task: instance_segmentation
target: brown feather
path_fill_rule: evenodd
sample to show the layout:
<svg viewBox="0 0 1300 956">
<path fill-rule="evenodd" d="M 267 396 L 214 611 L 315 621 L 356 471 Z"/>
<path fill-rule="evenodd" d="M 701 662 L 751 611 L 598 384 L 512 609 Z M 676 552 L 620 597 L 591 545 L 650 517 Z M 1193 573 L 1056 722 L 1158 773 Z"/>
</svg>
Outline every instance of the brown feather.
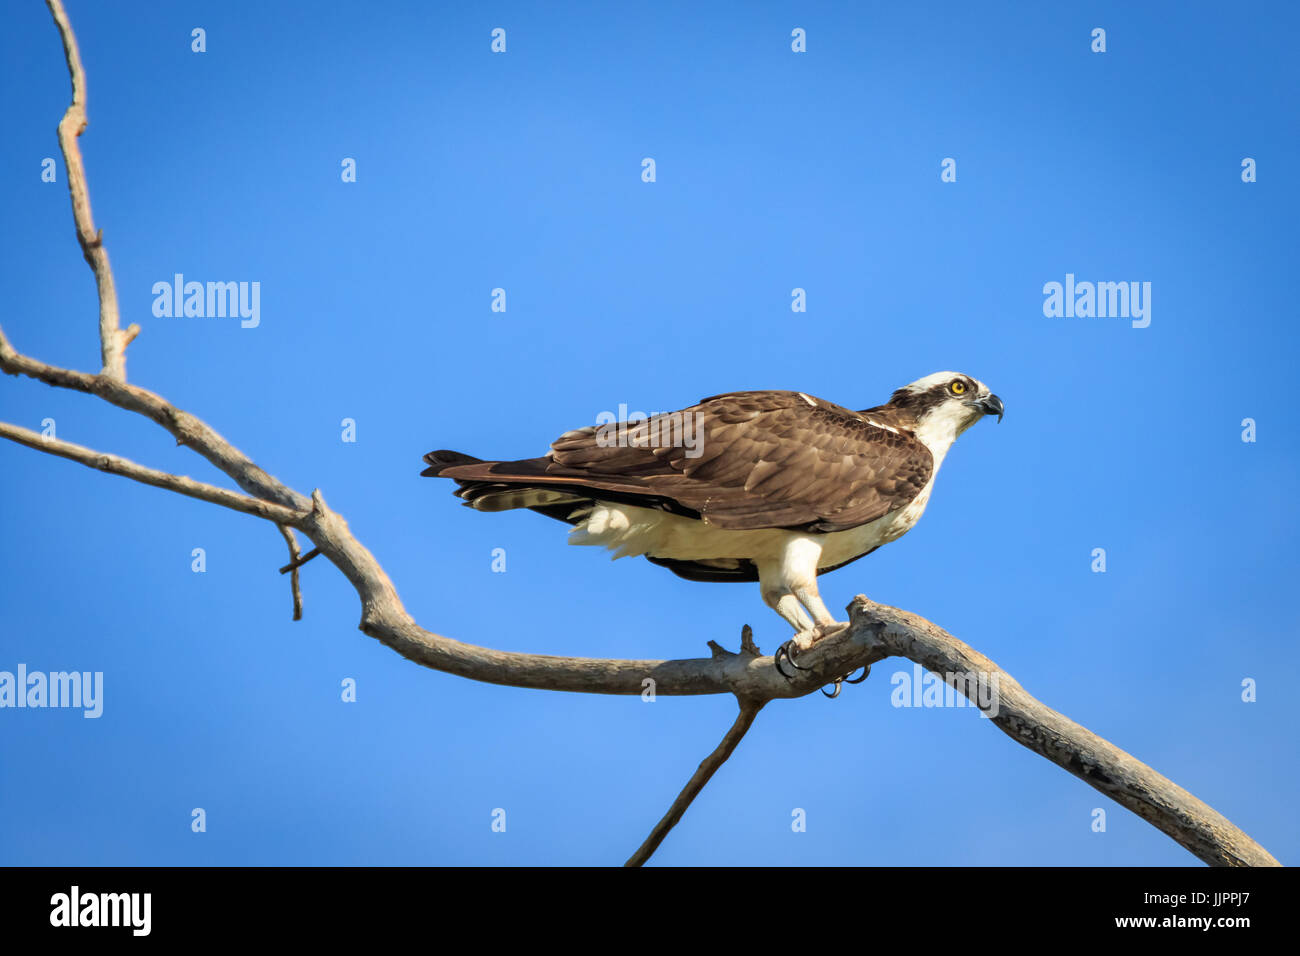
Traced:
<svg viewBox="0 0 1300 956">
<path fill-rule="evenodd" d="M 712 525 L 730 529 L 789 528 L 820 532 L 843 530 L 865 524 L 908 504 L 928 482 L 934 468 L 931 454 L 908 430 L 915 420 L 906 408 L 883 406 L 861 413 L 795 392 L 761 391 L 715 395 L 677 414 L 698 417 L 699 456 L 692 458 L 685 447 L 650 448 L 650 439 L 663 440 L 664 429 L 656 433 L 649 422 L 628 426 L 627 437 L 646 446 L 601 445 L 601 432 L 593 427 L 567 432 L 553 443 L 548 457 L 512 462 L 481 462 L 461 456 L 435 462 L 425 471 L 459 481 L 459 494 L 471 501 L 491 484 L 495 490 L 510 486 L 560 488 L 594 499 L 606 498 L 703 517 Z M 897 429 L 898 433 L 867 422 L 867 417 Z"/>
</svg>

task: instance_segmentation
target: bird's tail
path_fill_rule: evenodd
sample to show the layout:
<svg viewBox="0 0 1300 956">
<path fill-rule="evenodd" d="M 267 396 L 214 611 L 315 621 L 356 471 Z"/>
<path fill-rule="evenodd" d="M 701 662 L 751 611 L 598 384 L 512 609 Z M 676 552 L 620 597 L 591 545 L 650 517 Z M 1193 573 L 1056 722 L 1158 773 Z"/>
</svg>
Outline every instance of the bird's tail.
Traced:
<svg viewBox="0 0 1300 956">
<path fill-rule="evenodd" d="M 493 512 L 523 508 L 530 508 L 565 521 L 570 521 L 571 505 L 587 502 L 587 498 L 568 489 L 554 487 L 537 480 L 546 476 L 547 458 L 509 462 L 489 461 L 449 450 L 437 450 L 424 455 L 424 461 L 430 466 L 421 472 L 422 476 L 451 478 L 457 482 L 456 495 L 464 499 L 466 505 L 476 510 Z M 566 506 L 553 513 L 550 509 L 557 506 Z"/>
<path fill-rule="evenodd" d="M 446 469 L 460 465 L 481 464 L 483 460 L 475 457 L 448 450 L 436 450 L 426 454 L 422 459 L 430 466 L 421 472 L 422 476 L 438 477 Z"/>
</svg>

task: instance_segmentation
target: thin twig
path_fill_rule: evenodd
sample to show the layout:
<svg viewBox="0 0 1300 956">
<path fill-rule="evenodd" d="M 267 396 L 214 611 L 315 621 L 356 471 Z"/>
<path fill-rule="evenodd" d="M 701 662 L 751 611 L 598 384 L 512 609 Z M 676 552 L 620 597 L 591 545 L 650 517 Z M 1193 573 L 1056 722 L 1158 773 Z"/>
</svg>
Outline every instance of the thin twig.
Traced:
<svg viewBox="0 0 1300 956">
<path fill-rule="evenodd" d="M 647 861 L 716 771 L 731 755 L 752 724 L 765 702 L 741 699 L 740 711 L 735 721 L 715 750 L 703 760 L 662 819 L 657 823 L 641 846 L 625 863 L 625 867 L 639 867 Z"/>
<path fill-rule="evenodd" d="M 87 127 L 85 78 L 76 40 L 61 0 L 46 0 L 61 37 L 72 86 L 72 100 L 56 130 L 63 155 L 77 236 L 85 258 L 94 273 L 98 289 L 102 374 L 121 381 L 125 381 L 125 349 L 141 330 L 135 323 L 125 330 L 120 329 L 119 309 L 112 270 L 100 231 L 95 228 L 78 138 Z"/>
<path fill-rule="evenodd" d="M 291 571 L 291 586 L 293 602 L 293 620 L 297 621 L 302 619 L 302 599 L 298 569 L 301 564 L 299 560 L 300 548 L 292 529 L 284 525 L 277 525 L 288 545 L 291 561 L 289 567 Z M 285 573 L 283 568 L 280 573 Z"/>
<path fill-rule="evenodd" d="M 279 573 L 282 574 L 293 572 L 296 574 L 297 569 L 301 567 L 322 553 L 318 548 L 313 548 L 300 556 L 291 551 L 292 561 L 279 569 Z"/>
<path fill-rule="evenodd" d="M 277 504 L 246 496 L 188 478 L 152 469 L 118 456 L 101 452 L 0 421 L 0 436 L 25 446 L 74 461 L 90 467 L 241 512 L 285 524 L 293 524 L 302 520 L 303 514 Z"/>
<path fill-rule="evenodd" d="M 189 447 L 204 457 L 234 481 L 252 497 L 276 503 L 296 511 L 308 511 L 312 507 L 308 498 L 289 488 L 252 462 L 250 458 L 199 418 L 184 411 L 155 393 L 103 374 L 92 374 L 51 365 L 14 350 L 0 328 L 0 372 L 31 377 L 50 385 L 94 395 L 121 408 L 149 418 L 166 430 L 181 444 Z"/>
</svg>

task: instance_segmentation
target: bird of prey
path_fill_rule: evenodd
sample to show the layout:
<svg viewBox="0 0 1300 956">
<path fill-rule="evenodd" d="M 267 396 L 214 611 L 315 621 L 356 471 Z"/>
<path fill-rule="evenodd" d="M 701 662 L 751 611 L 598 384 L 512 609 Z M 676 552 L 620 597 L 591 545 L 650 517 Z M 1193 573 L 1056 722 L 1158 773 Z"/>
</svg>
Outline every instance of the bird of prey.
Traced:
<svg viewBox="0 0 1300 956">
<path fill-rule="evenodd" d="M 928 504 L 938 469 L 956 438 L 986 414 L 1003 415 L 1003 403 L 986 385 L 964 374 L 940 371 L 896 390 L 887 403 L 857 412 L 798 391 L 751 391 L 719 394 L 681 411 L 654 415 L 640 421 L 586 427 L 562 434 L 542 457 L 512 461 L 488 461 L 445 450 L 429 452 L 423 475 L 455 479 L 463 503 L 481 512 L 527 508 L 572 525 L 570 544 L 605 546 L 617 557 L 640 555 L 692 581 L 758 581 L 762 597 L 797 633 L 783 648 L 792 664 L 794 649 L 805 649 L 837 625 L 819 595 L 816 576 L 841 567 L 904 535 L 917 521 Z"/>
</svg>

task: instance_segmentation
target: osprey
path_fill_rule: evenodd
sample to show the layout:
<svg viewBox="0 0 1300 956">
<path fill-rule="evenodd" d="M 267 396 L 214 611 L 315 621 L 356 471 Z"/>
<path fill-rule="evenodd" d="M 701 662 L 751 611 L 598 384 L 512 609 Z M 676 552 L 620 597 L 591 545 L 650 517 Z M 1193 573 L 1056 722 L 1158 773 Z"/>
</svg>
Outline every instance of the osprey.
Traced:
<svg viewBox="0 0 1300 956">
<path fill-rule="evenodd" d="M 543 457 L 513 461 L 487 461 L 445 450 L 429 452 L 423 475 L 454 479 L 465 504 L 483 512 L 527 508 L 572 525 L 570 544 L 604 546 L 618 556 L 639 555 L 695 582 L 758 581 L 763 600 L 797 631 L 793 644 L 805 648 L 836 624 L 819 595 L 816 576 L 841 567 L 902 536 L 917 522 L 929 501 L 937 471 L 956 438 L 986 414 L 1003 415 L 1004 405 L 983 383 L 960 373 L 938 372 L 896 390 L 887 403 L 858 412 L 797 391 L 750 391 L 716 395 L 679 412 L 653 415 L 642 421 L 582 428 L 562 434 Z"/>
</svg>

